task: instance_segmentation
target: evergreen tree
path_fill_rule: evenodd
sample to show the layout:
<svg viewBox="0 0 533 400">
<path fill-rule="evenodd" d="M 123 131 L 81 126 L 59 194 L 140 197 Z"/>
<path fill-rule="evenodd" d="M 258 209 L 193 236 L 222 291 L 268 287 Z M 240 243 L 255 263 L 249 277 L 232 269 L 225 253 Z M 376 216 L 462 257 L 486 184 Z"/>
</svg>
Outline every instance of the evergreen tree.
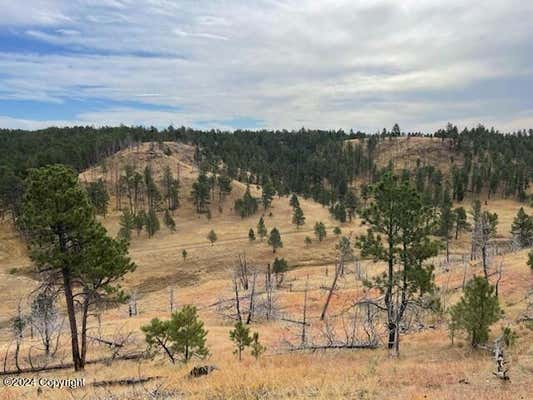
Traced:
<svg viewBox="0 0 533 400">
<path fill-rule="evenodd" d="M 185 262 L 186 259 L 188 254 L 186 250 L 184 248 L 182 251 L 182 257 Z"/>
<path fill-rule="evenodd" d="M 137 236 L 139 236 L 142 230 L 145 225 L 147 218 L 146 214 L 143 209 L 134 216 L 134 221 L 135 227 L 137 234 Z"/>
<path fill-rule="evenodd" d="M 172 174 L 170 167 L 167 165 L 164 169 L 163 174 L 163 178 L 162 185 L 164 189 L 164 197 L 167 203 L 167 208 L 170 210 L 176 210 L 179 206 L 179 180 L 175 179 Z"/>
<path fill-rule="evenodd" d="M 444 239 L 446 252 L 446 259 L 449 263 L 449 242 L 452 236 L 452 231 L 454 227 L 454 214 L 452 210 L 452 203 L 449 194 L 448 190 L 446 188 L 444 195 L 442 203 L 440 207 L 440 216 L 438 230 L 438 235 Z"/>
<path fill-rule="evenodd" d="M 157 214 L 154 209 L 149 209 L 148 213 L 144 215 L 146 216 L 144 225 L 148 234 L 149 238 L 153 237 L 157 231 L 159 231 L 160 227 L 160 223 Z"/>
<path fill-rule="evenodd" d="M 234 343 L 235 347 L 234 354 L 238 355 L 239 362 L 242 360 L 242 353 L 246 347 L 250 346 L 253 340 L 250 334 L 250 328 L 245 326 L 242 321 L 238 321 L 234 326 L 234 330 L 230 331 L 230 338 Z"/>
<path fill-rule="evenodd" d="M 283 281 L 284 275 L 288 270 L 288 265 L 287 261 L 283 258 L 278 258 L 276 257 L 272 265 L 273 271 L 276 277 L 276 283 L 277 287 L 280 287 Z"/>
<path fill-rule="evenodd" d="M 225 175 L 220 175 L 217 179 L 217 184 L 219 191 L 219 202 L 220 204 L 224 201 L 225 197 L 231 193 L 232 189 L 231 179 L 229 176 Z"/>
<path fill-rule="evenodd" d="M 204 324 L 198 317 L 196 307 L 189 305 L 185 305 L 182 309 L 173 313 L 170 320 L 162 321 L 157 318 L 153 319 L 150 324 L 142 327 L 141 330 L 145 333 L 146 341 L 150 349 L 157 348 L 164 351 L 173 364 L 177 361 L 176 355 L 181 355 L 182 361 L 186 363 L 194 356 L 202 358 L 208 355 L 208 351 L 205 345 L 206 341 L 207 332 L 204 328 Z"/>
<path fill-rule="evenodd" d="M 261 216 L 257 225 L 257 232 L 262 242 L 267 235 L 267 233 L 268 233 L 265 225 L 263 216 Z"/>
<path fill-rule="evenodd" d="M 214 230 L 210 230 L 210 231 L 207 236 L 207 238 L 211 244 L 213 246 L 215 242 L 216 242 L 218 238 L 217 235 Z"/>
<path fill-rule="evenodd" d="M 161 198 L 161 194 L 153 178 L 152 171 L 150 166 L 146 166 L 144 170 L 144 179 L 145 187 L 148 203 L 148 209 L 158 210 L 160 208 Z"/>
<path fill-rule="evenodd" d="M 315 235 L 319 241 L 320 243 L 325 238 L 327 234 L 325 226 L 323 223 L 324 222 L 316 222 L 314 227 L 314 231 Z"/>
<path fill-rule="evenodd" d="M 268 243 L 273 249 L 273 253 L 276 253 L 276 249 L 284 247 L 282 242 L 280 233 L 278 229 L 274 227 L 271 231 L 269 236 Z"/>
<path fill-rule="evenodd" d="M 257 361 L 261 355 L 266 351 L 266 347 L 262 345 L 259 341 L 259 334 L 258 332 L 254 332 L 252 338 L 251 349 L 251 355 L 256 358 Z"/>
<path fill-rule="evenodd" d="M 304 214 L 302 210 L 298 205 L 296 208 L 294 208 L 292 220 L 292 223 L 296 225 L 298 230 L 302 225 L 306 224 L 305 223 L 305 218 Z"/>
<path fill-rule="evenodd" d="M 84 369 L 87 347 L 87 320 L 95 304 L 102 301 L 120 302 L 124 300 L 123 294 L 115 284 L 126 274 L 134 270 L 135 266 L 127 256 L 127 243 L 109 238 L 104 228 L 95 220 L 93 208 L 90 204 L 87 193 L 80 185 L 77 173 L 68 167 L 56 165 L 31 170 L 26 181 L 26 188 L 20 225 L 27 234 L 31 248 L 30 257 L 40 271 L 46 270 L 51 284 L 61 285 L 65 297 L 66 307 L 70 328 L 73 364 L 76 371 Z M 75 300 L 81 304 L 81 328 L 78 324 Z"/>
<path fill-rule="evenodd" d="M 500 318 L 501 312 L 497 296 L 496 296 L 494 287 L 489 284 L 488 280 L 482 277 L 475 277 L 466 285 L 463 296 L 459 302 L 450 309 L 451 320 L 453 329 L 457 329 L 466 331 L 470 338 L 473 347 L 487 343 L 489 332 L 489 327 Z"/>
<path fill-rule="evenodd" d="M 522 206 L 518 212 L 513 222 L 511 232 L 513 236 L 518 242 L 521 247 L 526 247 L 530 246 L 533 242 L 533 217 L 529 216 L 524 210 Z"/>
<path fill-rule="evenodd" d="M 237 213 L 243 218 L 250 216 L 256 213 L 258 208 L 257 199 L 252 196 L 250 190 L 249 186 L 247 186 L 246 190 L 242 198 L 235 201 L 234 208 Z"/>
<path fill-rule="evenodd" d="M 336 226 L 333 230 L 333 233 L 337 236 L 341 235 L 342 231 L 340 227 Z"/>
<path fill-rule="evenodd" d="M 251 228 L 250 227 L 248 234 L 248 238 L 250 242 L 251 242 L 255 241 L 256 237 L 255 236 L 254 230 Z"/>
<path fill-rule="evenodd" d="M 205 213 L 210 202 L 209 200 L 210 188 L 209 182 L 207 176 L 204 174 L 199 174 L 197 181 L 193 183 L 192 188 L 191 194 L 193 199 L 193 203 L 196 207 L 197 213 Z"/>
<path fill-rule="evenodd" d="M 128 241 L 131 239 L 131 232 L 135 226 L 135 218 L 129 209 L 123 210 L 123 211 L 119 221 L 120 228 L 118 234 L 119 237 Z"/>
<path fill-rule="evenodd" d="M 304 240 L 305 245 L 308 246 L 312 244 L 312 241 L 310 237 L 308 236 L 306 236 Z"/>
<path fill-rule="evenodd" d="M 175 232 L 176 230 L 176 225 L 174 220 L 172 216 L 169 211 L 170 210 L 165 210 L 164 217 L 164 221 L 165 225 L 171 232 Z"/>
<path fill-rule="evenodd" d="M 347 193 L 345 200 L 345 207 L 347 211 L 348 217 L 351 223 L 352 219 L 355 215 L 356 210 L 358 206 L 358 200 L 354 193 L 350 190 Z"/>
<path fill-rule="evenodd" d="M 467 215 L 466 210 L 462 207 L 458 207 L 454 209 L 454 210 L 455 232 L 455 239 L 457 240 L 459 236 L 460 232 L 465 232 L 469 230 L 470 229 L 470 225 L 467 220 Z"/>
<path fill-rule="evenodd" d="M 265 210 L 271 206 L 272 201 L 275 194 L 275 189 L 270 180 L 267 180 L 265 184 L 264 182 L 262 193 L 262 200 L 263 206 Z"/>
<path fill-rule="evenodd" d="M 87 192 L 91 203 L 94 207 L 97 214 L 101 215 L 106 216 L 109 202 L 109 194 L 106 187 L 104 180 L 100 179 L 95 182 L 90 182 L 87 187 Z"/>
<path fill-rule="evenodd" d="M 294 209 L 298 207 L 300 207 L 299 201 L 297 195 L 293 193 L 290 198 L 290 206 Z"/>
<path fill-rule="evenodd" d="M 330 213 L 332 214 L 335 219 L 343 223 L 346 222 L 346 210 L 344 204 L 340 202 L 335 204 L 330 208 Z"/>
<path fill-rule="evenodd" d="M 532 271 L 533 271 L 533 250 L 531 250 L 528 254 L 528 261 L 527 263 Z"/>
<path fill-rule="evenodd" d="M 424 203 L 416 189 L 387 172 L 372 189 L 373 201 L 362 213 L 362 217 L 369 227 L 366 235 L 360 236 L 356 244 L 360 248 L 362 257 L 370 257 L 375 261 L 381 260 L 387 263 L 387 267 L 383 274 L 367 282 L 369 286 L 376 288 L 384 294 L 384 307 L 387 311 L 388 347 L 394 356 L 399 354 L 400 325 L 405 317 L 405 312 L 409 303 L 434 289 L 433 276 L 433 267 L 424 265 L 424 262 L 438 253 L 439 243 L 429 239 L 435 223 L 432 209 Z"/>
</svg>

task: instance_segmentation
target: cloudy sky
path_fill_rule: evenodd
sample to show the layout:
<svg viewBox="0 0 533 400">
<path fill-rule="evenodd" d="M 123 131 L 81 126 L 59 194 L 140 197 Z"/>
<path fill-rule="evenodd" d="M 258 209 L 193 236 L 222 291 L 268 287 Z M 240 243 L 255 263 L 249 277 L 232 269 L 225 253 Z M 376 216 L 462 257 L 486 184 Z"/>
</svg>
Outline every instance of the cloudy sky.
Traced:
<svg viewBox="0 0 533 400">
<path fill-rule="evenodd" d="M 371 132 L 399 123 L 403 131 L 434 130 L 451 121 L 462 127 L 479 123 L 507 130 L 533 127 L 533 1 L 519 0 L 492 1 L 355 0 L 339 1 L 311 0 L 233 0 L 0 0 L 0 127 L 35 129 L 52 125 L 116 125 L 193 126 L 199 128 L 288 128 L 359 129 Z"/>
</svg>

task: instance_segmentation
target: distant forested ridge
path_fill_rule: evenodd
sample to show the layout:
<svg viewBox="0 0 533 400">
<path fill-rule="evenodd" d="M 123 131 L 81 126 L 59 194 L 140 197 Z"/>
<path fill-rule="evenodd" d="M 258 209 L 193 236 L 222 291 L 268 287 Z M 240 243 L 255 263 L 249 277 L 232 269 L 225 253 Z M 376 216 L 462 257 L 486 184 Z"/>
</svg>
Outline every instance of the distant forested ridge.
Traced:
<svg viewBox="0 0 533 400">
<path fill-rule="evenodd" d="M 370 135 L 360 132 L 328 131 L 303 129 L 296 131 L 202 131 L 183 127 L 162 129 L 124 126 L 95 128 L 89 127 L 50 128 L 38 131 L 0 130 L 0 211 L 16 213 L 24 189 L 23 181 L 30 168 L 60 163 L 81 171 L 99 163 L 107 157 L 135 143 L 174 141 L 195 145 L 195 162 L 203 172 L 220 173 L 250 184 L 271 184 L 279 195 L 295 193 L 311 198 L 330 208 L 333 215 L 341 221 L 359 201 L 364 201 L 368 185 L 378 179 L 384 171 L 395 168 L 394 164 L 379 169 L 376 162 L 380 142 L 401 136 L 419 136 L 438 137 L 449 144 L 451 160 L 462 158 L 462 163 L 452 163 L 449 172 L 443 173 L 437 166 L 420 162 L 410 170 L 395 171 L 405 179 L 412 180 L 428 202 L 439 205 L 447 189 L 455 201 L 461 201 L 468 195 L 473 197 L 481 195 L 511 197 L 524 201 L 529 200 L 528 189 L 533 173 L 533 130 L 505 134 L 481 126 L 461 131 L 449 123 L 446 128 L 431 134 L 403 133 L 396 124 L 392 130 Z"/>
</svg>

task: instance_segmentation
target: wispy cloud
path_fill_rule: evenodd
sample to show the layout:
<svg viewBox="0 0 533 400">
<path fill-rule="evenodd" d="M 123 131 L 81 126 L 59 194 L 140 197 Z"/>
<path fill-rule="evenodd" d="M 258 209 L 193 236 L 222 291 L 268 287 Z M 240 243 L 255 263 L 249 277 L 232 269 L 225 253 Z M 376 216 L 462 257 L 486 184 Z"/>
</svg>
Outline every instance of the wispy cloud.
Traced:
<svg viewBox="0 0 533 400">
<path fill-rule="evenodd" d="M 389 0 L 365 1 L 263 0 L 223 2 L 212 0 L 197 2 L 179 2 L 168 0 L 51 0 L 47 1 L 27 0 L 24 5 L 7 1 L 0 17 L 0 98 L 61 103 L 98 98 L 104 104 L 100 109 L 79 113 L 71 122 L 102 124 L 193 125 L 228 127 L 258 127 L 285 128 L 313 127 L 376 130 L 397 123 L 405 130 L 436 129 L 450 120 L 462 124 L 482 123 L 513 129 L 528 127 L 533 110 L 530 94 L 533 88 L 533 3 L 519 0 L 500 1 L 488 0 L 479 6 L 460 0 L 441 1 Z M 113 102 L 140 101 L 139 107 L 117 107 Z M 180 111 L 142 108 L 144 104 L 175 108 Z M 18 124 L 12 116 L 5 115 L 0 125 Z M 51 110 L 49 118 L 33 125 L 59 120 Z"/>
</svg>

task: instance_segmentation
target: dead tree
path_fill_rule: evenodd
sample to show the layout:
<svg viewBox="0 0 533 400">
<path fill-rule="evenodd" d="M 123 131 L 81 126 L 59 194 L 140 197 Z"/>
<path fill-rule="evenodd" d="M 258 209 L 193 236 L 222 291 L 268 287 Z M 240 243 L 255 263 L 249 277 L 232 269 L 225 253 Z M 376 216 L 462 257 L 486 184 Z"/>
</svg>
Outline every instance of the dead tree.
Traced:
<svg viewBox="0 0 533 400">
<path fill-rule="evenodd" d="M 494 350 L 494 354 L 496 365 L 496 371 L 492 373 L 499 378 L 506 381 L 511 379 L 508 375 L 508 369 L 506 366 L 507 362 L 505 361 L 504 354 L 503 336 L 499 336 L 495 342 Z"/>
<path fill-rule="evenodd" d="M 174 310 L 174 291 L 172 287 L 170 287 L 169 290 L 169 303 L 170 313 L 172 314 Z"/>
<path fill-rule="evenodd" d="M 329 290 L 328 295 L 321 314 L 320 319 L 321 320 L 323 321 L 326 315 L 327 310 L 329 306 L 330 302 L 335 290 L 336 290 L 337 282 L 340 272 L 339 264 L 336 264 L 334 278 L 331 286 Z"/>
<path fill-rule="evenodd" d="M 249 286 L 249 281 L 248 277 L 249 275 L 247 262 L 245 253 L 241 256 L 239 253 L 236 267 L 236 271 L 237 275 L 239 278 L 241 285 L 244 290 L 248 290 Z"/>
<path fill-rule="evenodd" d="M 255 306 L 255 302 L 254 295 L 255 297 L 256 277 L 256 273 L 253 274 L 252 286 L 250 294 L 249 303 L 248 314 L 246 322 L 246 324 L 250 324 L 252 320 L 254 312 Z"/>
<path fill-rule="evenodd" d="M 50 286 L 46 286 L 41 290 L 39 291 L 32 301 L 31 306 L 30 322 L 31 327 L 39 334 L 45 355 L 49 357 L 51 353 L 51 346 L 55 336 L 59 335 L 61 327 L 55 302 L 56 298 L 56 294 Z"/>
<path fill-rule="evenodd" d="M 129 317 L 136 316 L 138 315 L 137 306 L 137 292 L 138 291 L 134 290 L 130 298 L 130 300 L 128 304 L 128 311 Z"/>
<path fill-rule="evenodd" d="M 23 333 L 26 323 L 24 316 L 22 315 L 21 306 L 21 302 L 19 301 L 17 309 L 17 316 L 13 319 L 12 327 L 16 345 L 14 358 L 16 367 L 18 371 L 22 371 L 19 365 L 19 360 L 20 348 L 22 343 L 23 337 Z"/>
<path fill-rule="evenodd" d="M 303 313 L 302 320 L 302 326 L 301 343 L 301 347 L 305 347 L 307 344 L 306 328 L 307 324 L 307 309 L 308 291 L 308 287 L 309 275 L 307 275 L 306 280 L 304 295 Z"/>
<path fill-rule="evenodd" d="M 236 315 L 239 322 L 242 322 L 242 317 L 240 307 L 240 302 L 238 285 L 237 281 L 237 277 L 234 276 L 233 281 L 234 285 L 235 301 L 235 305 Z"/>
</svg>

